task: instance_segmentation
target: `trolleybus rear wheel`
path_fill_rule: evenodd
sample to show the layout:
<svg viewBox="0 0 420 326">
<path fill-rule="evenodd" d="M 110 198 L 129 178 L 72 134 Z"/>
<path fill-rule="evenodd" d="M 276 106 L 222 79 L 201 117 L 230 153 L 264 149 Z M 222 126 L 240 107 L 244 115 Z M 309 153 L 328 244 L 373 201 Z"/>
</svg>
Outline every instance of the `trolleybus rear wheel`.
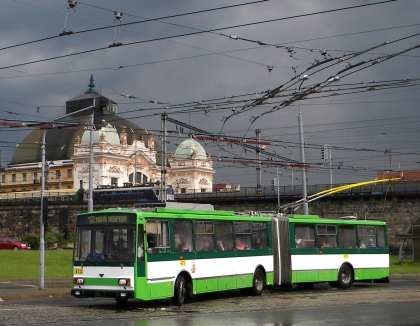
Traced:
<svg viewBox="0 0 420 326">
<path fill-rule="evenodd" d="M 346 288 L 350 287 L 353 281 L 353 272 L 352 268 L 348 265 L 347 264 L 343 264 L 340 268 L 339 270 L 338 277 L 338 286 L 341 288 Z"/>
<path fill-rule="evenodd" d="M 263 292 L 265 287 L 265 274 L 262 270 L 261 268 L 257 268 L 255 271 L 253 279 L 253 282 L 251 291 L 252 295 L 256 296 L 260 296 Z"/>
<path fill-rule="evenodd" d="M 183 275 L 179 275 L 176 280 L 174 287 L 174 296 L 172 300 L 175 305 L 181 306 L 184 302 L 186 298 L 187 294 L 187 286 L 185 278 Z"/>
</svg>

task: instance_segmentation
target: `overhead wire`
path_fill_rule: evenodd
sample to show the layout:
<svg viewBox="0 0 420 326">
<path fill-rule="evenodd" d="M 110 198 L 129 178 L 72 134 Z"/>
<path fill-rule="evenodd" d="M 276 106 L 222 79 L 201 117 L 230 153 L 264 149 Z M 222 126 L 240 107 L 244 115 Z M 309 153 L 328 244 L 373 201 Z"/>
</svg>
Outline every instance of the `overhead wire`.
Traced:
<svg viewBox="0 0 420 326">
<path fill-rule="evenodd" d="M 327 10 L 304 14 L 302 14 L 274 19 L 269 19 L 261 21 L 240 24 L 198 31 L 193 32 L 161 37 L 152 39 L 123 43 L 125 44 L 120 44 L 116 47 L 139 44 L 171 39 L 173 38 L 189 36 L 235 28 L 251 26 L 289 19 L 309 16 L 339 11 L 352 9 L 369 6 L 393 2 L 396 0 L 384 0 L 382 1 L 346 7 Z M 61 55 L 48 58 L 40 59 L 27 62 L 23 63 L 0 67 L 0 70 L 10 68 L 37 63 L 53 60 L 69 57 L 77 55 L 90 53 L 112 48 L 108 46 L 94 49 L 87 50 L 75 52 L 70 54 Z M 108 28 L 108 27 L 95 28 L 97 29 L 85 30 L 84 32 Z M 81 34 L 81 31 L 77 32 Z M 0 52 L 2 49 L 0 47 Z"/>
</svg>

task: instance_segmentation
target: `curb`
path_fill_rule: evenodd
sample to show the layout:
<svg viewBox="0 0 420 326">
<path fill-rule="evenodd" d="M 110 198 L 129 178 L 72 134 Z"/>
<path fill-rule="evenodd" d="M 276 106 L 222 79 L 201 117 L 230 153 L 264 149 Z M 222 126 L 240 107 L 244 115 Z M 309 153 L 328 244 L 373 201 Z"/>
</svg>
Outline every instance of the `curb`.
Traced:
<svg viewBox="0 0 420 326">
<path fill-rule="evenodd" d="M 0 298 L 0 302 L 5 302 L 23 300 L 37 299 L 48 298 L 66 298 L 71 296 L 70 291 L 69 289 L 67 292 L 57 292 L 37 293 L 30 294 L 14 295 L 9 295 L 3 296 Z"/>
</svg>

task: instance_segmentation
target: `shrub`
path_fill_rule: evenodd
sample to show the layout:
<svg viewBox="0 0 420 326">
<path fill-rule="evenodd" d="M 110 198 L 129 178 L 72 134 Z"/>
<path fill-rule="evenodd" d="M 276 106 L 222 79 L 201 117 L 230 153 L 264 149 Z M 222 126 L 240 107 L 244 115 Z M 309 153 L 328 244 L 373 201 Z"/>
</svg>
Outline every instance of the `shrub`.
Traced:
<svg viewBox="0 0 420 326">
<path fill-rule="evenodd" d="M 58 243 L 64 242 L 63 235 L 56 229 L 51 229 L 47 231 L 44 237 L 45 244 Z"/>
<path fill-rule="evenodd" d="M 36 236 L 32 235 L 27 235 L 21 238 L 22 242 L 30 244 L 32 248 L 36 248 L 39 247 L 40 242 L 40 238 Z"/>
</svg>

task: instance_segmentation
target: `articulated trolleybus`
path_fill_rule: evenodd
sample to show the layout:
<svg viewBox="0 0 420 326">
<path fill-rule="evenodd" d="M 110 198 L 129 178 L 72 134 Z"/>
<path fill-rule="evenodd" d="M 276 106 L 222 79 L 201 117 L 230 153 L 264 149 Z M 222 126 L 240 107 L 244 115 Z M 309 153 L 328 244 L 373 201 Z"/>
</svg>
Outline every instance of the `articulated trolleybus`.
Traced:
<svg viewBox="0 0 420 326">
<path fill-rule="evenodd" d="M 110 209 L 77 215 L 73 265 L 73 288 L 70 293 L 76 297 L 105 297 L 114 298 L 120 303 L 132 299 L 147 300 L 171 298 L 175 304 L 180 305 L 197 294 L 226 290 L 239 289 L 254 295 L 261 295 L 266 286 L 300 284 L 306 286 L 321 282 L 328 282 L 333 286 L 348 288 L 354 281 L 387 282 L 389 274 L 389 261 L 386 223 L 377 221 L 321 219 L 317 216 L 294 215 L 289 217 L 277 216 L 247 216 L 225 211 L 155 207 L 139 209 Z"/>
</svg>

